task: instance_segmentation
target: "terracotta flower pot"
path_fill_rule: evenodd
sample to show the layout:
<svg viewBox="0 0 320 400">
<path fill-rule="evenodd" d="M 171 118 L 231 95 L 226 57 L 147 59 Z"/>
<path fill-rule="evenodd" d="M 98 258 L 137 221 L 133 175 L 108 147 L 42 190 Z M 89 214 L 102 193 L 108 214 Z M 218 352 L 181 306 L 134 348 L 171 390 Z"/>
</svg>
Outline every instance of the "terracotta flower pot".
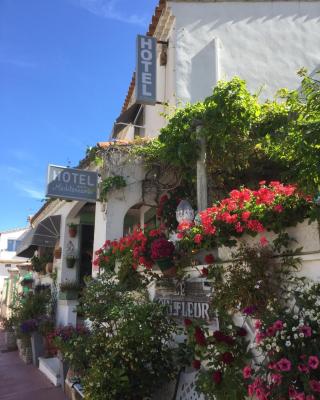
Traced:
<svg viewBox="0 0 320 400">
<path fill-rule="evenodd" d="M 69 236 L 72 238 L 76 237 L 77 233 L 77 227 L 69 227 Z"/>
<path fill-rule="evenodd" d="M 62 250 L 61 247 L 56 247 L 54 250 L 54 255 L 55 259 L 61 259 Z"/>
<path fill-rule="evenodd" d="M 54 263 L 50 262 L 46 264 L 46 272 L 47 274 L 52 273 L 53 269 L 53 264 Z"/>
</svg>

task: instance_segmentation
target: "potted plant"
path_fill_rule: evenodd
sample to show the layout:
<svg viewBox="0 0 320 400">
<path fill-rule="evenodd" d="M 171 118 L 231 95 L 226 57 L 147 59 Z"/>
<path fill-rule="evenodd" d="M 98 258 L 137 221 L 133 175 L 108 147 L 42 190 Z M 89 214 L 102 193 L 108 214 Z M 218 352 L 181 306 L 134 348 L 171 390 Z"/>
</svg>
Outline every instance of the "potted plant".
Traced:
<svg viewBox="0 0 320 400">
<path fill-rule="evenodd" d="M 32 289 L 33 284 L 34 280 L 32 277 L 26 276 L 28 277 L 23 278 L 21 282 L 21 285 L 30 289 Z"/>
<path fill-rule="evenodd" d="M 160 237 L 152 242 L 151 249 L 151 257 L 157 264 L 161 270 L 164 276 L 171 277 L 176 275 L 176 267 L 173 261 L 173 255 L 175 248 L 174 244 L 168 240 L 163 237 Z"/>
<path fill-rule="evenodd" d="M 72 238 L 76 237 L 77 233 L 77 225 L 73 223 L 69 223 L 71 224 L 68 224 L 69 230 L 69 236 Z"/>
<path fill-rule="evenodd" d="M 76 281 L 67 281 L 60 284 L 60 288 L 59 297 L 60 300 L 75 300 L 78 298 L 78 294 L 81 290 L 82 288 L 80 284 Z"/>
<path fill-rule="evenodd" d="M 47 254 L 45 257 L 46 261 L 45 270 L 47 274 L 48 274 L 52 273 L 53 269 L 53 254 Z"/>
<path fill-rule="evenodd" d="M 66 261 L 67 267 L 71 269 L 72 268 L 73 268 L 76 262 L 77 258 L 73 255 L 70 255 L 66 257 Z"/>
</svg>

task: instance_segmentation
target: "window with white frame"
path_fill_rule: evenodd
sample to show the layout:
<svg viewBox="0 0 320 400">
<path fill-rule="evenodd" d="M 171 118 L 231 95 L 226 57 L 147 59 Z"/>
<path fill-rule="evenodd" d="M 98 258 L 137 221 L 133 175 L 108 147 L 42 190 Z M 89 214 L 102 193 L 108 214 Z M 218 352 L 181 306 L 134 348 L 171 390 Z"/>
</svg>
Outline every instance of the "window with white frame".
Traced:
<svg viewBox="0 0 320 400">
<path fill-rule="evenodd" d="M 16 251 L 17 248 L 21 242 L 20 240 L 10 239 L 8 239 L 7 246 L 7 251 L 11 251 L 12 252 Z"/>
</svg>

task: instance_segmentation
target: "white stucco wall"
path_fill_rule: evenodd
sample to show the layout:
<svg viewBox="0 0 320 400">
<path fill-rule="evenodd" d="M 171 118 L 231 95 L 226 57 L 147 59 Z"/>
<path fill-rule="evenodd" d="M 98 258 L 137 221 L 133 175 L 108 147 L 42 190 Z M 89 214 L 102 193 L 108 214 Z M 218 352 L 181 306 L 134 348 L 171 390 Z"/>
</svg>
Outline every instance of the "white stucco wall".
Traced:
<svg viewBox="0 0 320 400">
<path fill-rule="evenodd" d="M 168 43 L 167 52 L 167 64 L 164 66 L 160 66 L 160 56 L 163 45 L 159 43 L 157 49 L 158 53 L 157 66 L 157 101 L 163 104 L 157 104 L 154 106 L 145 105 L 145 119 L 144 123 L 145 127 L 145 136 L 152 138 L 158 136 L 159 130 L 167 124 L 164 114 L 168 114 L 170 112 L 170 108 L 166 104 L 173 106 L 176 106 L 175 87 L 175 34 L 174 29 L 172 29 Z"/>
<path fill-rule="evenodd" d="M 176 36 L 176 90 L 177 100 L 194 102 L 203 99 L 210 94 L 217 78 L 228 80 L 236 75 L 246 80 L 251 91 L 256 91 L 265 86 L 260 98 L 271 98 L 276 90 L 282 87 L 296 88 L 300 84 L 296 72 L 300 67 L 307 67 L 310 73 L 320 68 L 319 44 L 320 40 L 320 1 L 290 1 L 254 2 L 250 1 L 242 2 L 199 2 L 169 1 L 168 5 L 176 18 L 175 32 Z M 218 50 L 218 68 L 220 72 L 217 77 L 215 59 Z"/>
<path fill-rule="evenodd" d="M 305 276 L 312 280 L 320 282 L 320 245 L 319 222 L 313 221 L 310 225 L 308 220 L 298 224 L 294 227 L 287 228 L 286 231 L 290 238 L 294 239 L 288 249 L 293 250 L 301 249 L 297 258 L 299 258 L 301 262 L 298 273 L 299 276 Z M 237 241 L 239 247 L 242 244 L 246 244 L 250 246 L 254 246 L 259 245 L 261 237 L 265 237 L 270 244 L 278 236 L 273 232 L 264 232 L 254 237 L 248 235 L 244 235 Z M 237 252 L 237 247 L 229 248 L 223 246 L 218 249 L 218 256 L 220 260 L 228 263 L 232 258 L 232 253 Z"/>
</svg>

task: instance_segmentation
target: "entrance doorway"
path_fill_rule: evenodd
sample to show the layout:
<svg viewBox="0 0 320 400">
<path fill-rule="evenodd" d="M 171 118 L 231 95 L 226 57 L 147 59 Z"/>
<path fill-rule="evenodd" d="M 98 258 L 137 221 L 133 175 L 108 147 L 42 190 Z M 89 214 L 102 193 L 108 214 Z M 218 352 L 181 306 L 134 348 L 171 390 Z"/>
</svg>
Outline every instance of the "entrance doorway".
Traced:
<svg viewBox="0 0 320 400">
<path fill-rule="evenodd" d="M 79 273 L 79 282 L 84 285 L 84 276 L 92 276 L 92 259 L 93 255 L 94 233 L 94 225 L 88 224 L 80 224 L 81 234 L 80 246 Z"/>
</svg>

